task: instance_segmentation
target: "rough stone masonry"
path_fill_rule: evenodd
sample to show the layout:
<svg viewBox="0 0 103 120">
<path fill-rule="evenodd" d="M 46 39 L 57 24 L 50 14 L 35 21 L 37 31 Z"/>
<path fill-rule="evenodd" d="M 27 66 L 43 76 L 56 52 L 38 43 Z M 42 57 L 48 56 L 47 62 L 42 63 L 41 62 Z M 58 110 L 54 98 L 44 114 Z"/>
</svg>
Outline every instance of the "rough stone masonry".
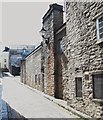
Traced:
<svg viewBox="0 0 103 120">
<path fill-rule="evenodd" d="M 103 95 L 102 89 L 103 89 L 103 78 L 103 38 L 102 36 L 102 40 L 97 38 L 97 19 L 101 20 L 102 21 L 101 25 L 103 28 L 103 2 L 66 2 L 66 44 L 63 46 L 66 46 L 66 49 L 68 61 L 68 69 L 67 73 L 68 77 L 67 88 L 67 99 L 68 105 L 92 117 L 99 117 L 99 118 L 103 117 L 103 100 L 101 100 Z M 81 86 L 77 85 L 76 81 L 80 82 L 81 79 L 82 81 Z"/>
<path fill-rule="evenodd" d="M 43 52 L 44 56 L 43 54 L 44 58 L 44 92 L 52 96 L 55 96 L 55 71 L 54 73 L 55 69 L 54 71 L 55 67 L 55 54 L 54 56 L 55 52 L 55 33 L 63 23 L 63 6 L 56 4 L 52 4 L 49 9 L 43 17 L 43 27 L 46 31 L 46 32 L 43 39 Z M 46 44 L 47 37 L 49 37 L 48 42 L 48 44 Z"/>
<path fill-rule="evenodd" d="M 22 70 L 21 68 L 22 81 L 27 84 L 52 96 L 62 99 L 67 100 L 67 104 L 73 108 L 92 117 L 97 118 L 103 118 L 103 2 L 66 2 L 66 23 L 63 24 L 63 7 L 59 5 L 55 4 L 50 5 L 49 9 L 46 13 L 43 18 L 43 27 L 47 33 L 43 36 L 43 40 L 40 49 L 36 52 L 31 53 L 26 59 L 26 61 L 22 62 Z M 40 75 L 40 79 L 39 76 L 37 76 Z"/>
</svg>

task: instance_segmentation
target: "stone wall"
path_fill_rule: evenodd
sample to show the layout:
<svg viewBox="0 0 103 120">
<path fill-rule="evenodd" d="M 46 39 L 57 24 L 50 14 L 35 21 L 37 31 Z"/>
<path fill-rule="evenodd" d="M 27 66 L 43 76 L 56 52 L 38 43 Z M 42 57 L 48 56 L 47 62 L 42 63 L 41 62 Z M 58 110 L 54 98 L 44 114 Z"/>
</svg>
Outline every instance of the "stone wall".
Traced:
<svg viewBox="0 0 103 120">
<path fill-rule="evenodd" d="M 64 51 L 61 58 L 62 68 L 62 80 L 63 94 L 63 100 L 66 100 L 67 102 L 67 89 L 68 75 L 67 73 L 68 69 L 68 63 L 67 52 L 66 54 L 67 50 L 64 48 L 66 47 L 65 44 L 67 44 L 66 41 L 66 36 L 65 36 L 62 38 L 63 50 Z"/>
<path fill-rule="evenodd" d="M 38 50 L 36 53 L 34 49 L 33 53 L 32 51 L 29 56 L 26 57 L 25 61 L 22 62 L 21 73 L 21 81 L 26 84 L 37 89 L 39 89 L 45 93 L 52 96 L 56 97 L 56 95 L 57 93 L 59 97 L 60 96 L 63 85 L 62 84 L 62 80 L 57 80 L 59 78 L 55 77 L 58 76 L 55 71 L 56 71 L 57 61 L 56 57 L 57 55 L 56 53 L 58 45 L 57 41 L 58 41 L 56 37 L 56 31 L 59 31 L 57 30 L 62 29 L 61 27 L 63 24 L 63 6 L 56 4 L 52 4 L 49 6 L 49 10 L 47 11 L 43 17 L 43 27 L 46 31 L 44 36 L 43 34 L 43 40 L 41 44 L 41 50 Z M 35 75 L 39 76 L 36 74 L 41 74 L 41 81 L 39 86 L 35 85 Z M 62 31 L 60 36 L 62 37 L 64 36 L 64 32 L 62 36 Z M 60 97 L 58 98 L 62 98 L 64 97 Z M 62 93 L 63 95 L 63 90 Z M 36 61 L 36 65 L 35 63 Z M 59 71 L 58 69 L 57 71 Z M 56 82 L 58 81 L 58 83 Z M 59 92 L 58 90 L 59 88 Z"/>
<path fill-rule="evenodd" d="M 41 66 L 41 45 L 37 48 L 39 49 L 35 49 L 31 54 L 27 56 L 25 61 L 22 62 L 21 75 L 22 80 L 21 78 L 21 80 L 23 83 L 28 85 L 34 88 L 42 91 L 43 90 L 42 85 L 42 81 Z"/>
<path fill-rule="evenodd" d="M 93 75 L 98 73 L 102 73 L 103 75 L 103 41 L 98 41 L 97 36 L 96 20 L 102 13 L 103 15 L 103 2 L 66 2 L 66 22 L 67 23 L 63 24 L 63 7 L 56 4 L 52 4 L 49 9 L 46 13 L 43 18 L 43 27 L 46 31 L 45 35 L 43 36 L 43 40 L 41 46 L 42 47 L 38 47 L 38 49 L 33 51 L 30 55 L 27 56 L 25 61 L 22 62 L 22 71 L 21 69 L 22 82 L 32 87 L 42 91 L 47 94 L 52 96 L 66 100 L 67 100 L 67 104 L 75 109 L 84 113 L 92 117 L 103 117 L 103 100 L 95 99 L 94 100 L 93 93 Z M 76 94 L 76 83 L 75 79 L 80 76 L 82 79 L 82 97 L 77 97 Z M 60 51 L 60 43 L 62 46 L 62 51 Z"/>
<path fill-rule="evenodd" d="M 55 46 L 54 48 L 55 44 L 55 32 L 63 23 L 63 7 L 59 5 L 55 4 L 51 4 L 49 9 L 46 13 L 43 18 L 43 27 L 46 31 L 45 35 L 44 36 L 43 43 L 44 63 L 44 89 L 45 87 L 44 92 L 52 96 L 55 96 L 55 80 L 54 65 L 55 64 L 54 61 L 55 57 L 54 59 Z M 49 43 L 48 45 L 45 43 L 46 39 L 49 35 Z"/>
<path fill-rule="evenodd" d="M 93 73 L 103 72 L 103 50 L 102 43 L 98 44 L 96 43 L 98 42 L 96 34 L 96 20 L 99 15 L 103 13 L 103 2 L 66 2 L 66 33 L 67 35 L 66 44 L 63 45 L 66 47 L 66 55 L 68 59 L 68 69 L 67 73 L 68 77 L 67 88 L 67 97 L 68 105 L 92 117 L 101 117 L 103 114 L 103 110 L 102 112 L 103 106 L 100 102 L 95 101 L 93 97 L 93 85 L 92 83 L 93 79 L 92 77 Z M 76 93 L 75 78 L 78 77 L 82 77 L 82 97 L 80 98 L 76 97 Z M 86 79 L 86 75 L 88 75 L 88 79 Z"/>
<path fill-rule="evenodd" d="M 20 74 L 21 80 L 22 83 L 26 84 L 26 61 L 22 61 L 21 64 L 21 70 Z"/>
</svg>

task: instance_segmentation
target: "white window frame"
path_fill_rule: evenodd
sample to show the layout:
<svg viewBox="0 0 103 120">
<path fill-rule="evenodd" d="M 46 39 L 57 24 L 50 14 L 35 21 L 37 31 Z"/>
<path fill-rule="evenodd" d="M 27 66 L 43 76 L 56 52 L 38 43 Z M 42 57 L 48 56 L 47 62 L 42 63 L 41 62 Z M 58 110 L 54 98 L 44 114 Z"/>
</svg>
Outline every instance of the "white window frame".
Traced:
<svg viewBox="0 0 103 120">
<path fill-rule="evenodd" d="M 99 27 L 99 20 L 102 16 L 103 18 L 103 13 L 102 15 L 98 17 L 96 21 L 97 33 L 97 38 L 98 40 L 102 40 L 103 42 L 103 38 L 100 38 Z M 102 27 L 101 26 L 101 28 L 102 28 Z"/>
</svg>

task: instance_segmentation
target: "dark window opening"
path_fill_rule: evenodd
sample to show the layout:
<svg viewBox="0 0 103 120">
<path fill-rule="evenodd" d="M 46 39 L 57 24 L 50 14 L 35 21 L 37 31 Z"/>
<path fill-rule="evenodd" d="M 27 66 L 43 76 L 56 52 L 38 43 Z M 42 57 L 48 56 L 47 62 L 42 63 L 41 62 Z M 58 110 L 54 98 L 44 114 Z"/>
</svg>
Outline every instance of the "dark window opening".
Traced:
<svg viewBox="0 0 103 120">
<path fill-rule="evenodd" d="M 40 73 L 38 76 L 38 83 L 40 86 Z"/>
<path fill-rule="evenodd" d="M 75 78 L 76 86 L 76 97 L 82 97 L 82 77 L 77 77 Z"/>
<path fill-rule="evenodd" d="M 35 75 L 35 84 L 37 84 L 37 75 Z"/>
<path fill-rule="evenodd" d="M 6 59 L 4 59 L 4 62 L 6 62 Z"/>
<path fill-rule="evenodd" d="M 85 75 L 85 80 L 89 80 L 89 75 Z"/>
<path fill-rule="evenodd" d="M 97 74 L 93 75 L 93 98 L 99 99 L 103 99 L 103 74 Z"/>
</svg>

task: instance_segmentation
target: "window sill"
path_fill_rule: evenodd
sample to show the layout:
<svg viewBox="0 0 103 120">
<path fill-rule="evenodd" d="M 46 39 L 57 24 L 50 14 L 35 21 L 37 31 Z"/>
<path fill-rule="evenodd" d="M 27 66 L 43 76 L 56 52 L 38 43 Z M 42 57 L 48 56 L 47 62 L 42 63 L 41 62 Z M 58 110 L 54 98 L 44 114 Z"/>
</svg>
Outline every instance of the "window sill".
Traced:
<svg viewBox="0 0 103 120">
<path fill-rule="evenodd" d="M 102 44 L 103 43 L 103 39 L 98 39 L 100 40 L 97 40 L 96 44 Z"/>
<path fill-rule="evenodd" d="M 99 13 L 91 19 L 93 20 L 93 21 L 97 19 L 97 18 L 103 14 L 103 12 L 101 12 Z"/>
<path fill-rule="evenodd" d="M 81 97 L 76 97 L 77 100 L 83 100 L 83 98 Z"/>
<path fill-rule="evenodd" d="M 91 101 L 99 103 L 103 103 L 103 99 L 94 99 Z"/>
</svg>

